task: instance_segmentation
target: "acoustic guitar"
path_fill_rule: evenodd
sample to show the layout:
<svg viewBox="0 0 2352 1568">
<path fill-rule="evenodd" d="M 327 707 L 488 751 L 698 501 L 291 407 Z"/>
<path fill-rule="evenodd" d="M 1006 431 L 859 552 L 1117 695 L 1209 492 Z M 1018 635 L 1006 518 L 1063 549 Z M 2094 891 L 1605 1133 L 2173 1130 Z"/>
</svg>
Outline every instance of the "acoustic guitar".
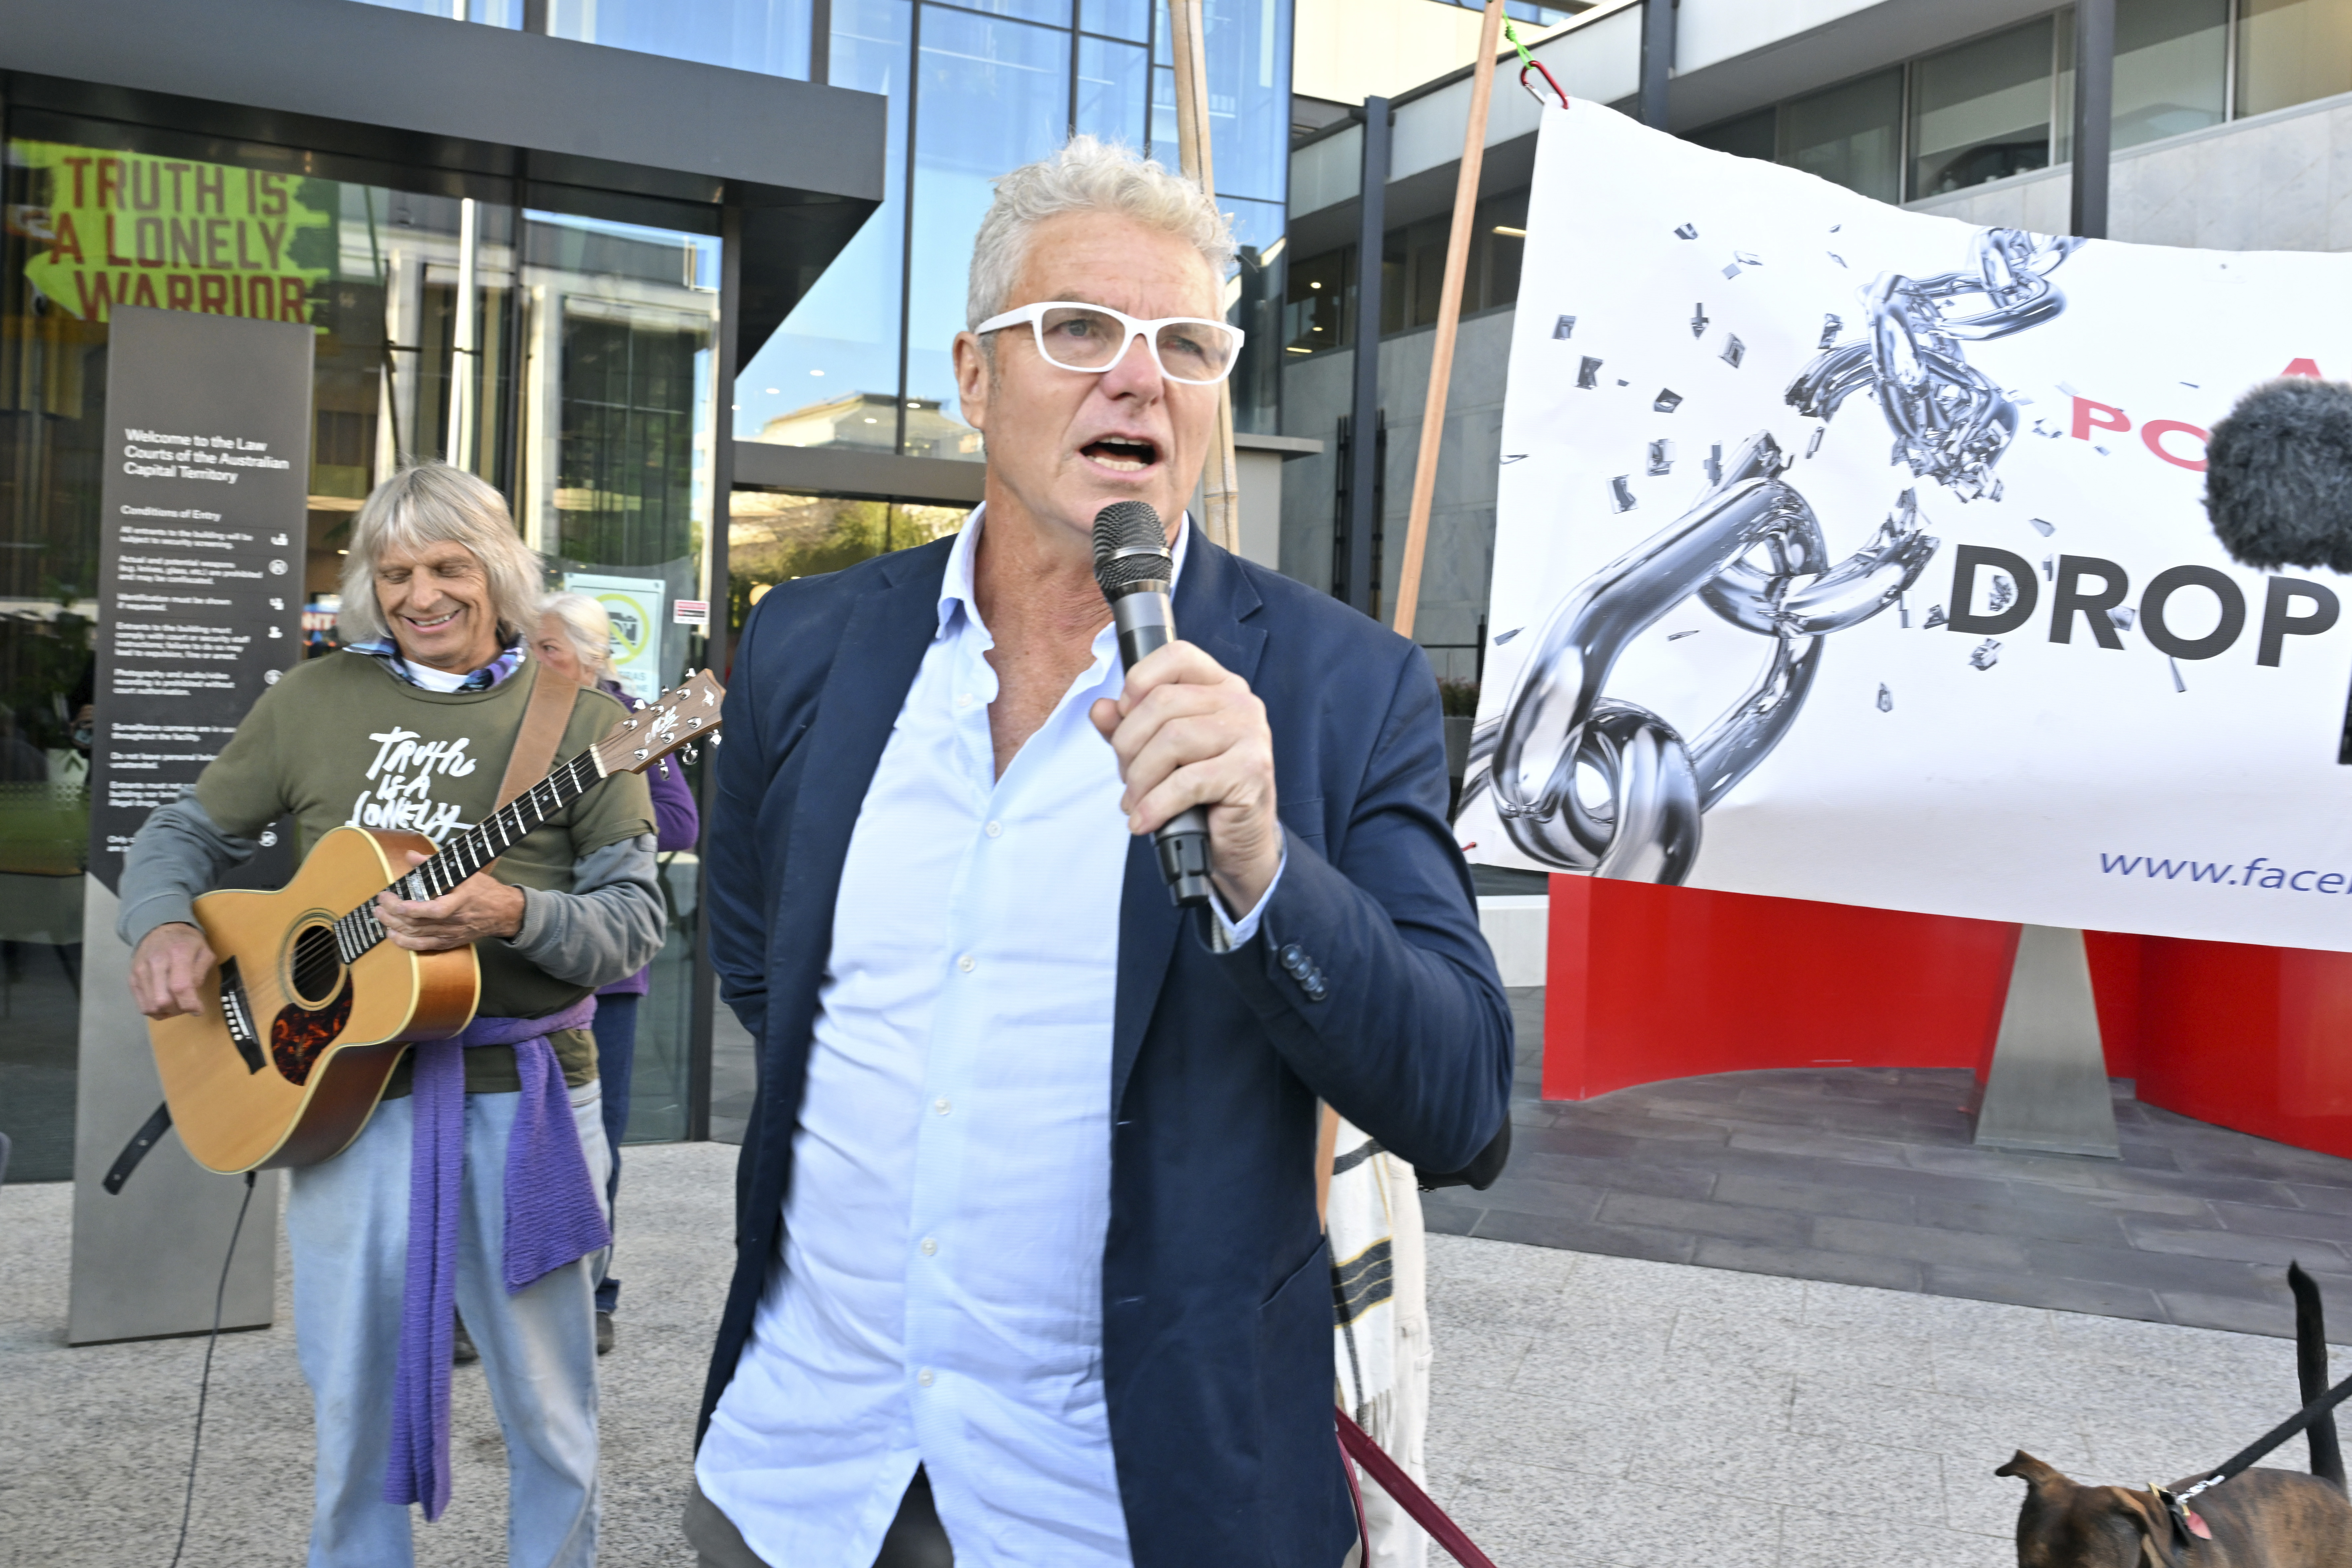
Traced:
<svg viewBox="0 0 2352 1568">
<path fill-rule="evenodd" d="M 204 1011 L 148 1023 L 170 1114 L 190 1155 L 219 1173 L 313 1164 L 341 1152 L 363 1129 L 409 1042 L 455 1037 L 472 1023 L 479 997 L 479 965 L 471 946 L 427 954 L 393 944 L 375 915 L 378 891 L 414 900 L 443 896 L 612 773 L 638 771 L 719 730 L 722 689 L 707 670 L 629 714 L 608 734 L 475 827 L 438 848 L 422 835 L 342 826 L 320 838 L 289 884 L 277 891 L 219 890 L 194 900 L 195 919 L 220 963 L 203 991 Z M 403 872 L 405 851 L 431 858 Z"/>
</svg>

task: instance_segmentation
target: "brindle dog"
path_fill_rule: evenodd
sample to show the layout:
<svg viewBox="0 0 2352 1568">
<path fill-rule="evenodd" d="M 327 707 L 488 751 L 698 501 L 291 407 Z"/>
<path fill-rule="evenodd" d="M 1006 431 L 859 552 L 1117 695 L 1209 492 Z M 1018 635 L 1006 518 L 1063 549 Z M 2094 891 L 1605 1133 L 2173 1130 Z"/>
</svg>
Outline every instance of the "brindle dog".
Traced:
<svg viewBox="0 0 2352 1568">
<path fill-rule="evenodd" d="M 2190 1535 L 2182 1545 L 2163 1502 L 2147 1489 L 2081 1485 L 2021 1449 L 1995 1474 L 2023 1478 L 2029 1488 L 2016 1529 L 2020 1568 L 2352 1568 L 2352 1502 L 2347 1500 L 2344 1470 L 2332 1414 L 2308 1428 L 2313 1474 L 2254 1468 L 2198 1496 L 2188 1504 L 2210 1531 L 2210 1539 Z M 2326 1345 L 2316 1285 L 2297 1267 L 2290 1267 L 2289 1280 L 2295 1298 L 2299 1379 L 2305 1405 L 2326 1392 Z M 2201 1474 L 2171 1483 L 2168 1489 L 2178 1494 L 2204 1478 Z"/>
</svg>

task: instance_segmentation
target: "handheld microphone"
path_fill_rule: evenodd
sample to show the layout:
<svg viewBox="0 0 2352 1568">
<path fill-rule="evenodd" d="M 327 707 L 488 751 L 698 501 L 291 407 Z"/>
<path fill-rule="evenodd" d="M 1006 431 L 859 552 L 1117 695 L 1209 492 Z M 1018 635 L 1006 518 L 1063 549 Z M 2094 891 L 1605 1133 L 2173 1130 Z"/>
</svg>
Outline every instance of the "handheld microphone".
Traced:
<svg viewBox="0 0 2352 1568">
<path fill-rule="evenodd" d="M 1095 519 L 1092 539 L 1096 578 L 1112 610 L 1122 666 L 1129 670 L 1158 648 L 1175 639 L 1171 590 L 1174 567 L 1160 517 L 1150 505 L 1138 501 L 1122 501 L 1105 507 Z M 1206 905 L 1211 897 L 1208 820 L 1205 809 L 1195 805 L 1176 816 L 1153 833 L 1156 856 L 1176 906 Z"/>
</svg>

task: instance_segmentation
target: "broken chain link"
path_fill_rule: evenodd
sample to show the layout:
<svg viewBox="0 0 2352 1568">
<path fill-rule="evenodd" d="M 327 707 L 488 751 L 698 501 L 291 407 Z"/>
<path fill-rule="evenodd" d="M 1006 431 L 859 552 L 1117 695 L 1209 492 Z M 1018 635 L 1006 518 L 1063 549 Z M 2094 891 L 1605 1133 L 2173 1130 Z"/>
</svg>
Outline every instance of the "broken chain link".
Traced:
<svg viewBox="0 0 2352 1568">
<path fill-rule="evenodd" d="M 1676 885 L 1687 879 L 1699 847 L 1702 816 L 1762 762 L 1793 723 L 1817 671 L 1824 637 L 1877 616 L 1914 584 L 1941 542 L 1925 532 L 1915 489 L 1906 489 L 1868 545 L 1832 566 L 1811 505 L 1781 477 L 1791 462 L 1768 432 L 1759 432 L 1724 468 L 1714 487 L 1673 524 L 1591 577 L 1547 619 L 1499 718 L 1475 733 L 1463 802 L 1488 790 L 1507 836 L 1528 858 L 1566 871 Z M 1826 349 L 1786 389 L 1788 404 L 1826 422 L 1853 393 L 1868 389 L 1895 435 L 1894 458 L 1967 500 L 2001 494 L 1992 469 L 2016 433 L 2017 407 L 1994 381 L 1967 363 L 1964 346 L 2041 325 L 2064 310 L 2064 297 L 2045 276 L 2082 242 L 1994 228 L 1975 237 L 1971 269 L 1917 279 L 1883 273 L 1864 293 L 1869 329 L 1861 341 Z M 1603 695 L 1612 668 L 1636 637 L 1693 595 L 1733 626 L 1774 639 L 1763 669 L 1747 691 L 1692 742 L 1648 709 Z M 1971 314 L 1950 313 L 1966 300 L 1982 301 Z"/>
<path fill-rule="evenodd" d="M 2036 236 L 2018 229 L 1990 229 L 1975 237 L 1973 269 L 1916 279 L 1883 273 L 1864 293 L 1869 329 L 1863 341 L 1826 350 L 1790 384 L 1785 400 L 1802 414 L 1827 421 L 1852 393 L 1869 388 L 1895 436 L 1893 460 L 1906 463 L 1916 478 L 1932 478 L 1963 500 L 2000 499 L 2001 486 L 1990 471 L 2015 436 L 2016 406 L 1991 379 L 1966 362 L 1964 342 L 1992 340 L 2041 324 L 2063 311 L 2065 299 L 2045 275 L 2082 244 L 2077 238 Z M 1951 315 L 1953 302 L 1980 298 L 1984 307 L 1970 315 Z"/>
<path fill-rule="evenodd" d="M 1769 435 L 1759 433 L 1727 465 L 1720 482 L 1679 521 L 1590 579 L 1547 622 L 1505 716 L 1479 752 L 1507 834 L 1530 858 L 1565 869 L 1624 879 L 1681 883 L 1696 855 L 1701 815 L 1762 762 L 1792 721 L 1816 673 L 1822 638 L 1875 616 L 1910 585 L 1939 543 L 1922 531 L 1912 491 L 1864 550 L 1832 566 L 1819 522 L 1803 497 L 1779 477 L 1790 462 Z M 1693 742 L 1646 708 L 1601 695 L 1615 661 L 1638 635 L 1694 595 L 1726 622 L 1773 640 L 1764 668 L 1749 689 Z M 1605 798 L 1589 802 L 1578 785 L 1580 769 L 1594 773 Z M 1748 559 L 1760 551 L 1769 567 Z"/>
</svg>

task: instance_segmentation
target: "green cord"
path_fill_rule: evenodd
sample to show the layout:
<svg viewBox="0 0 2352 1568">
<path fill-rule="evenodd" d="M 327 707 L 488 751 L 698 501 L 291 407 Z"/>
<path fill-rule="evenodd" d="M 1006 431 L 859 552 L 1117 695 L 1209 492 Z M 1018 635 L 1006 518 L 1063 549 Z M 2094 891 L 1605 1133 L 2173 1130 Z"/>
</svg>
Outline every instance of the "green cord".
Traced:
<svg viewBox="0 0 2352 1568">
<path fill-rule="evenodd" d="M 1519 38 L 1512 23 L 1507 17 L 1504 26 L 1505 37 L 1517 51 L 1522 62 L 1522 69 L 1533 67 L 1536 62 L 1527 47 Z"/>
</svg>

